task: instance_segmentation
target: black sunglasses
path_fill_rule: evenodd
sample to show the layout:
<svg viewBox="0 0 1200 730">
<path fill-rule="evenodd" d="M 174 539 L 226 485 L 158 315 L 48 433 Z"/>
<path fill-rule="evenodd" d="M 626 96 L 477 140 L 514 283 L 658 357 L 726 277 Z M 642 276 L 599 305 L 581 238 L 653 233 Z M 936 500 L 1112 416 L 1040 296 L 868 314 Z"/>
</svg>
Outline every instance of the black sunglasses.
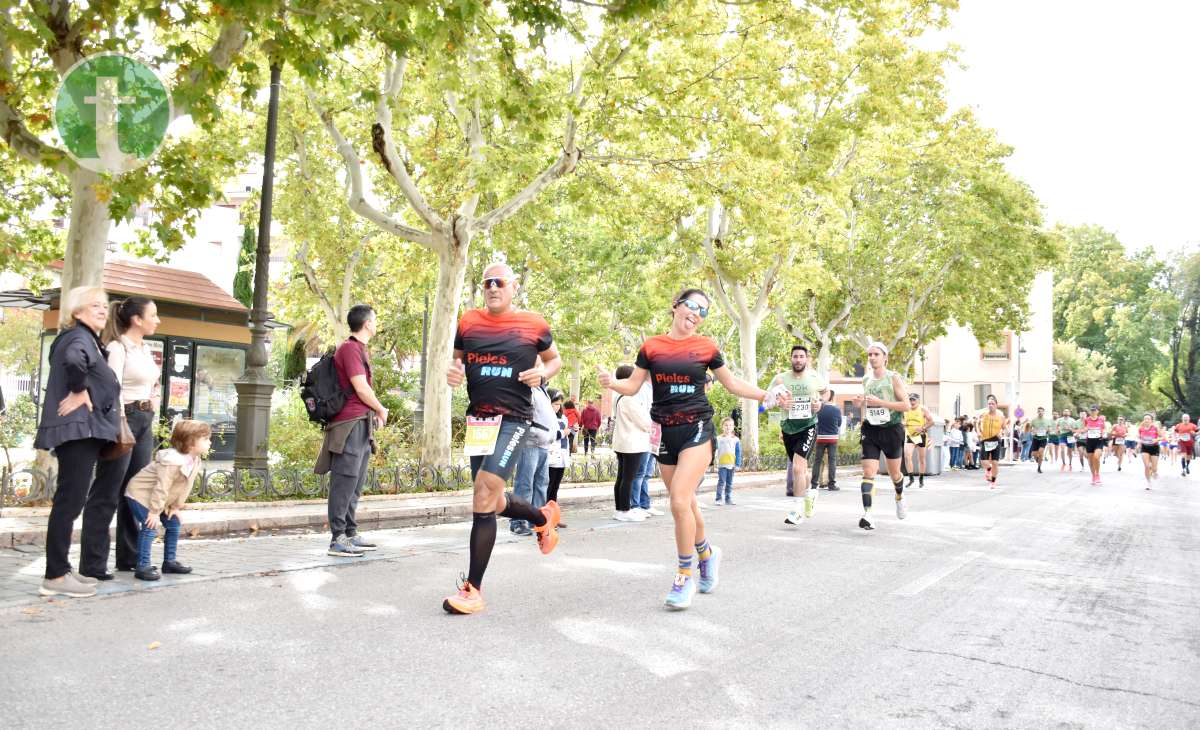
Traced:
<svg viewBox="0 0 1200 730">
<path fill-rule="evenodd" d="M 709 312 L 709 307 L 699 305 L 695 301 L 688 299 L 678 301 L 676 305 L 681 304 L 685 306 L 693 312 L 698 313 L 702 319 L 707 317 Z"/>
</svg>

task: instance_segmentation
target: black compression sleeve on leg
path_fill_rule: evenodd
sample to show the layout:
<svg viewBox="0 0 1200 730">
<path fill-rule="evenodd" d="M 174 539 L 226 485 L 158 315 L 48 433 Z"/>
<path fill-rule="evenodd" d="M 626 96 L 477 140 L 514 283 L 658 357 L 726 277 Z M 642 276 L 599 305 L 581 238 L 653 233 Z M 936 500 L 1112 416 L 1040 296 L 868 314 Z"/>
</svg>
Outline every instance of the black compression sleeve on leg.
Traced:
<svg viewBox="0 0 1200 730">
<path fill-rule="evenodd" d="M 488 565 L 496 539 L 497 526 L 495 513 L 474 513 L 470 539 L 470 558 L 468 580 L 477 589 L 481 586 L 481 582 Z"/>
<path fill-rule="evenodd" d="M 873 480 L 864 479 L 861 484 L 862 500 L 864 511 L 869 511 L 872 507 L 874 488 L 874 481 Z"/>
<path fill-rule="evenodd" d="M 543 513 L 524 500 L 510 493 L 505 493 L 506 506 L 499 514 L 503 517 L 528 521 L 539 527 L 545 524 L 546 518 Z"/>
<path fill-rule="evenodd" d="M 897 495 L 901 495 L 903 493 L 904 485 L 903 477 L 900 481 L 894 481 L 893 484 L 895 491 Z"/>
</svg>

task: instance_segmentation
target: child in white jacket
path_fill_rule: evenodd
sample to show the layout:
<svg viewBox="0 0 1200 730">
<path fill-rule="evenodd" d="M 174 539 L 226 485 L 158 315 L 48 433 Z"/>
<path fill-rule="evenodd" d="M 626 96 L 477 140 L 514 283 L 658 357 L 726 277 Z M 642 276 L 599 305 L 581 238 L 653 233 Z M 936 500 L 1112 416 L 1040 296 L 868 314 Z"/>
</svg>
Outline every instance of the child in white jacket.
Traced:
<svg viewBox="0 0 1200 730">
<path fill-rule="evenodd" d="M 722 433 L 717 438 L 715 461 L 718 468 L 718 482 L 716 490 L 716 503 L 720 504 L 724 494 L 724 504 L 733 505 L 731 494 L 734 472 L 741 464 L 741 456 L 740 439 L 734 434 L 734 423 L 732 418 L 725 418 L 722 422 Z"/>
</svg>

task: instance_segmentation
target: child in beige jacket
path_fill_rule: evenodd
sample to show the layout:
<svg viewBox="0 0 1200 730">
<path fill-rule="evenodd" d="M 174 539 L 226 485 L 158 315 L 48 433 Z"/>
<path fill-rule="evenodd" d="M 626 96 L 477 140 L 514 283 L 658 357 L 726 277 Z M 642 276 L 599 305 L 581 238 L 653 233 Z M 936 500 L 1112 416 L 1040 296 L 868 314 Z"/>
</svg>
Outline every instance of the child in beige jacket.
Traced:
<svg viewBox="0 0 1200 730">
<path fill-rule="evenodd" d="M 140 527 L 138 546 L 138 563 L 134 574 L 138 579 L 152 581 L 160 579 L 159 570 L 151 564 L 151 550 L 160 522 L 165 526 L 163 573 L 188 574 L 192 569 L 176 560 L 176 551 L 180 530 L 179 512 L 184 507 L 195 480 L 201 469 L 202 456 L 211 448 L 211 428 L 207 423 L 193 420 L 179 420 L 173 428 L 170 440 L 171 448 L 159 451 L 151 462 L 132 478 L 126 489 L 126 497 L 130 508 Z"/>
</svg>

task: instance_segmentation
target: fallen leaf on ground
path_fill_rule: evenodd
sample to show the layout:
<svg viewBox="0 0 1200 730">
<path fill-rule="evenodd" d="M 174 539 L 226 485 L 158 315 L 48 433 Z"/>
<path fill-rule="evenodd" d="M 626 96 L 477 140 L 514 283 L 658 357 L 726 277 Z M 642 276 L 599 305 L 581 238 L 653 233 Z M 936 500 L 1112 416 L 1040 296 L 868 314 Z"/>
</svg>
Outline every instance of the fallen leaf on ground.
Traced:
<svg viewBox="0 0 1200 730">
<path fill-rule="evenodd" d="M 150 650 L 153 650 L 158 648 L 161 646 L 161 642 L 155 641 L 149 644 L 147 648 Z"/>
<path fill-rule="evenodd" d="M 34 606 L 30 606 L 22 609 L 22 613 L 26 615 L 36 615 L 41 613 L 41 608 Z"/>
</svg>

